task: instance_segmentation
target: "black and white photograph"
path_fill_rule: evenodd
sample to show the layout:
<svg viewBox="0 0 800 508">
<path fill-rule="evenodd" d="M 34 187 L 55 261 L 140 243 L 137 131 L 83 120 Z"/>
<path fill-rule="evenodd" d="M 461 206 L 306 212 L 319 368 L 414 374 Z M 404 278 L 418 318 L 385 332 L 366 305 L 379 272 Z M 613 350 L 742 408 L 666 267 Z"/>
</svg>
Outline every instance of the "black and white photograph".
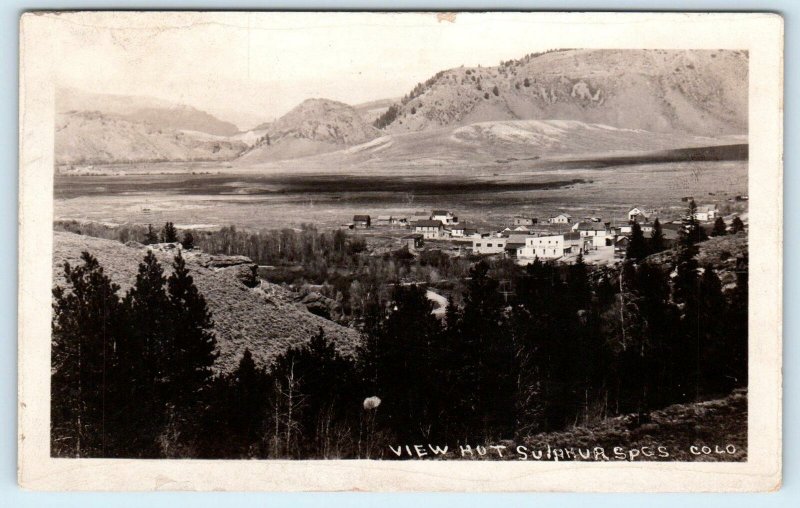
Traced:
<svg viewBox="0 0 800 508">
<path fill-rule="evenodd" d="M 205 13 L 130 13 L 53 14 L 64 26 L 51 40 L 65 56 L 52 62 L 50 158 L 52 199 L 49 301 L 38 316 L 50 330 L 49 383 L 48 454 L 51 459 L 127 459 L 293 461 L 588 463 L 693 462 L 748 463 L 752 374 L 749 351 L 773 344 L 753 332 L 750 251 L 758 224 L 750 220 L 753 178 L 752 49 L 748 47 L 571 45 L 572 39 L 532 34 L 525 13 L 283 13 Z"/>
</svg>

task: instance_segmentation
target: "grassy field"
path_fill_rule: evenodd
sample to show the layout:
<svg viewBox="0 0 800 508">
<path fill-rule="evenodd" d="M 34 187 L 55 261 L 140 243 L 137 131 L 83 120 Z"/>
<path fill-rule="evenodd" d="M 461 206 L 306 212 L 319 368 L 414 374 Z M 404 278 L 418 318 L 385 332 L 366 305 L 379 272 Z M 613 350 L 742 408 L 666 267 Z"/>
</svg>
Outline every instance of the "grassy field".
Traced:
<svg viewBox="0 0 800 508">
<path fill-rule="evenodd" d="M 623 221 L 627 210 L 634 205 L 660 209 L 663 216 L 678 216 L 686 208 L 679 198 L 691 194 L 700 204 L 713 203 L 728 206 L 726 198 L 747 192 L 747 161 L 705 161 L 623 165 L 594 169 L 569 168 L 551 169 L 532 168 L 522 160 L 511 163 L 469 168 L 447 167 L 411 168 L 405 171 L 376 168 L 337 173 L 304 172 L 295 174 L 264 172 L 192 174 L 161 174 L 102 176 L 55 176 L 55 219 L 83 219 L 117 223 L 162 223 L 169 220 L 180 226 L 220 226 L 233 224 L 239 227 L 268 228 L 290 227 L 312 222 L 321 227 L 336 227 L 348 222 L 357 214 L 410 216 L 415 211 L 442 208 L 454 210 L 461 220 L 489 228 L 509 225 L 514 215 L 522 214 L 545 218 L 565 211 L 577 217 L 596 215 L 609 220 Z"/>
</svg>

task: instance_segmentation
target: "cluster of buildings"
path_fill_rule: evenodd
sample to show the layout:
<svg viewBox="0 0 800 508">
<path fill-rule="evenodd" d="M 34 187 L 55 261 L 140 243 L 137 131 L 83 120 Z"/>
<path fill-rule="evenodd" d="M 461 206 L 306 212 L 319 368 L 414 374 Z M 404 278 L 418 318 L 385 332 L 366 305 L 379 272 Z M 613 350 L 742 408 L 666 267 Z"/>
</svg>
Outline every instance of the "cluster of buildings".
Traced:
<svg viewBox="0 0 800 508">
<path fill-rule="evenodd" d="M 482 232 L 476 227 L 460 221 L 456 215 L 448 210 L 433 210 L 429 213 L 417 212 L 411 217 L 378 216 L 374 225 L 397 226 L 410 229 L 412 233 L 403 237 L 402 241 L 411 251 L 422 248 L 426 240 L 447 240 L 458 242 L 473 253 L 481 255 L 505 255 L 525 264 L 536 259 L 553 260 L 604 249 L 611 258 L 623 256 L 635 221 L 647 237 L 651 235 L 658 211 L 634 205 L 627 213 L 627 220 L 617 226 L 596 216 L 585 217 L 577 221 L 569 214 L 563 213 L 541 220 L 528 216 L 518 216 L 513 218 L 513 230 L 510 226 L 500 231 Z M 718 215 L 717 205 L 698 206 L 694 217 L 700 222 L 714 221 Z M 676 222 L 664 224 L 662 230 L 667 243 L 676 239 L 679 226 Z M 351 228 L 370 228 L 373 224 L 369 215 L 355 215 Z"/>
</svg>

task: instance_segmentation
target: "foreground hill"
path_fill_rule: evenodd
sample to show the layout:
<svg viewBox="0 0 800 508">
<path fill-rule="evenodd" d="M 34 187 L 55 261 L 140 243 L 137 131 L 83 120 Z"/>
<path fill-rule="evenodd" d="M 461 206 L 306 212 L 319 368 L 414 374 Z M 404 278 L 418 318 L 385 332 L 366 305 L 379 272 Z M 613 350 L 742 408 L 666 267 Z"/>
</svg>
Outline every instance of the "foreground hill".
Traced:
<svg viewBox="0 0 800 508">
<path fill-rule="evenodd" d="M 252 264 L 249 259 L 242 257 L 211 256 L 196 252 L 185 252 L 186 263 L 196 284 L 207 300 L 214 319 L 220 355 L 216 365 L 219 371 L 226 372 L 234 369 L 245 348 L 249 348 L 257 362 L 268 365 L 276 355 L 291 347 L 305 343 L 322 327 L 329 339 L 334 341 L 343 353 L 352 353 L 359 339 L 356 332 L 313 314 L 295 305 L 287 291 L 276 285 L 264 283 L 258 288 L 248 288 L 239 279 L 240 274 Z M 64 285 L 63 267 L 65 260 L 74 266 L 79 264 L 81 251 L 88 251 L 95 256 L 113 281 L 122 287 L 121 294 L 133 284 L 139 264 L 148 249 L 141 247 L 129 247 L 118 242 L 63 232 L 54 232 L 54 284 Z M 167 275 L 171 272 L 172 252 L 155 252 Z"/>
<path fill-rule="evenodd" d="M 493 67 L 457 68 L 444 71 L 421 83 L 396 105 L 396 113 L 384 118 L 385 130 L 391 133 L 436 129 L 489 121 L 528 119 L 551 120 L 570 120 L 658 132 L 678 132 L 704 135 L 745 134 L 747 130 L 748 54 L 742 51 L 606 50 L 582 50 L 576 49 L 534 54 Z"/>
<path fill-rule="evenodd" d="M 366 122 L 353 107 L 340 102 L 324 99 L 308 99 L 274 122 L 264 125 L 267 131 L 262 141 L 240 158 L 244 164 L 295 158 L 329 152 L 366 142 L 378 136 L 379 131 Z"/>
<path fill-rule="evenodd" d="M 520 444 L 526 447 L 529 454 L 531 450 L 543 451 L 546 455 L 546 449 L 581 449 L 601 447 L 610 460 L 630 460 L 630 452 L 636 449 L 634 461 L 660 460 L 677 461 L 747 461 L 747 421 L 748 407 L 746 390 L 737 390 L 725 398 L 696 403 L 678 404 L 649 413 L 644 423 L 639 424 L 636 415 L 628 415 L 607 419 L 593 425 L 576 427 L 567 431 L 539 434 L 522 440 Z M 621 447 L 623 456 L 614 457 L 614 447 Z M 713 453 L 703 454 L 702 446 L 709 446 Z M 648 453 L 654 453 L 651 458 L 640 453 L 645 446 Z M 659 456 L 658 446 L 663 447 L 662 454 L 667 453 L 668 457 Z M 519 458 L 512 453 L 510 459 Z"/>
<path fill-rule="evenodd" d="M 73 111 L 56 115 L 55 131 L 55 164 L 91 164 L 154 161 L 207 161 L 228 160 L 234 158 L 247 147 L 244 142 L 198 132 L 176 130 L 158 127 L 151 123 L 132 121 L 122 117 L 104 114 L 96 111 Z"/>
</svg>

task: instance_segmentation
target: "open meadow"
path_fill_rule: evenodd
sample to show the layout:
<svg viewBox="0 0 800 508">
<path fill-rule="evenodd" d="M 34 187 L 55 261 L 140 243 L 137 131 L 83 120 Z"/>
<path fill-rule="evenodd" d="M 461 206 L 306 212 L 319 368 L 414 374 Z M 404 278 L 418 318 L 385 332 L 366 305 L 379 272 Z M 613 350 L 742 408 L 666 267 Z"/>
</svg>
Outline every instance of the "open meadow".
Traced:
<svg viewBox="0 0 800 508">
<path fill-rule="evenodd" d="M 380 168 L 282 174 L 264 171 L 209 170 L 202 174 L 192 174 L 188 169 L 179 173 L 117 174 L 113 176 L 87 176 L 55 175 L 55 218 L 121 223 L 131 222 L 160 224 L 170 220 L 180 227 L 218 227 L 229 225 L 245 228 L 280 228 L 312 223 L 321 228 L 334 228 L 350 222 L 355 214 L 411 216 L 417 210 L 452 209 L 462 220 L 481 228 L 508 226 L 515 214 L 544 218 L 564 212 L 576 217 L 599 216 L 608 221 L 623 222 L 628 208 L 637 205 L 660 210 L 663 217 L 678 217 L 685 207 L 681 197 L 694 196 L 698 203 L 718 203 L 724 214 L 728 197 L 747 193 L 747 162 L 739 160 L 632 164 L 592 169 L 570 168 L 531 168 L 523 162 L 465 169 L 460 167 L 416 167 L 401 171 Z"/>
</svg>

